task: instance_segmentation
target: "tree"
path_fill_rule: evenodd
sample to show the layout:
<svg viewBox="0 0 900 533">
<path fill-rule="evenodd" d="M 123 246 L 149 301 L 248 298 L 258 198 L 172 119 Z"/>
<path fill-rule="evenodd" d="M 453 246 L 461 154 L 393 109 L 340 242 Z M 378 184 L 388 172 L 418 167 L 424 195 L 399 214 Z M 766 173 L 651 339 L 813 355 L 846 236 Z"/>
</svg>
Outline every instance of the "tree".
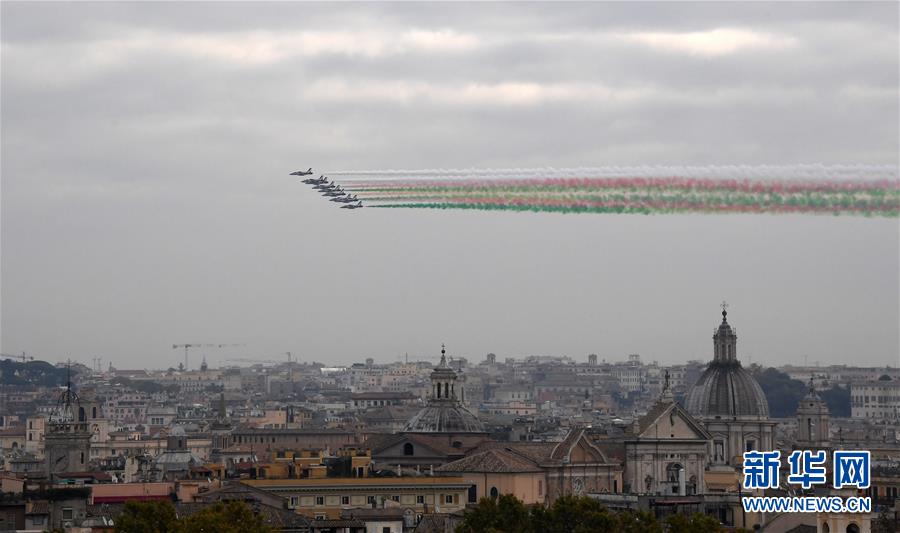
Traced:
<svg viewBox="0 0 900 533">
<path fill-rule="evenodd" d="M 591 498 L 576 496 L 564 496 L 557 499 L 551 507 L 544 512 L 538 513 L 537 508 L 535 514 L 534 527 L 537 531 L 552 533 L 582 533 L 611 531 L 616 531 L 617 519 L 599 502 Z"/>
<path fill-rule="evenodd" d="M 696 533 L 719 532 L 725 531 L 721 524 L 713 517 L 699 513 L 696 513 L 690 517 L 679 514 L 671 515 L 665 520 L 669 533 Z"/>
<path fill-rule="evenodd" d="M 122 514 L 115 521 L 115 532 L 120 533 L 171 533 L 179 531 L 179 524 L 173 504 L 168 501 L 152 501 L 146 502 L 126 501 Z"/>
<path fill-rule="evenodd" d="M 252 509 L 245 503 L 236 501 L 211 505 L 187 517 L 177 518 L 174 505 L 169 501 L 151 502 L 127 501 L 122 514 L 116 519 L 115 531 L 119 533 L 274 533 L 274 529 L 265 525 L 262 517 L 253 513 Z"/>
<path fill-rule="evenodd" d="M 882 506 L 876 519 L 872 523 L 872 533 L 891 533 L 897 531 L 895 527 L 895 522 L 889 513 L 889 507 L 885 506 Z"/>
<path fill-rule="evenodd" d="M 794 416 L 799 402 L 808 391 L 807 385 L 797 380 L 790 379 L 789 375 L 774 368 L 767 368 L 754 374 L 768 401 L 770 416 L 774 418 L 786 418 Z"/>
<path fill-rule="evenodd" d="M 497 498 L 483 497 L 474 508 L 466 511 L 463 521 L 456 529 L 456 533 L 478 533 L 482 532 L 491 533 L 513 532 L 530 533 L 534 531 L 531 525 L 531 518 L 528 508 L 513 495 L 504 494 Z"/>
<path fill-rule="evenodd" d="M 835 385 L 831 388 L 820 392 L 820 395 L 827 405 L 831 416 L 838 417 L 851 417 L 851 409 L 850 392 L 849 387 L 846 388 Z"/>
<path fill-rule="evenodd" d="M 549 508 L 539 505 L 527 506 L 512 495 L 503 495 L 496 499 L 484 498 L 473 508 L 466 511 L 462 524 L 456 529 L 457 533 L 595 533 L 613 532 L 618 533 L 662 533 L 661 525 L 649 512 L 630 512 L 614 513 L 605 508 L 603 504 L 591 498 L 582 496 L 564 496 L 558 499 Z"/>
<path fill-rule="evenodd" d="M 261 516 L 254 513 L 247 503 L 236 501 L 225 503 L 219 502 L 185 518 L 178 533 L 274 533 L 274 529 L 266 525 Z"/>
<path fill-rule="evenodd" d="M 644 511 L 627 511 L 616 514 L 618 522 L 616 531 L 620 533 L 662 533 L 662 526 L 651 513 Z"/>
</svg>

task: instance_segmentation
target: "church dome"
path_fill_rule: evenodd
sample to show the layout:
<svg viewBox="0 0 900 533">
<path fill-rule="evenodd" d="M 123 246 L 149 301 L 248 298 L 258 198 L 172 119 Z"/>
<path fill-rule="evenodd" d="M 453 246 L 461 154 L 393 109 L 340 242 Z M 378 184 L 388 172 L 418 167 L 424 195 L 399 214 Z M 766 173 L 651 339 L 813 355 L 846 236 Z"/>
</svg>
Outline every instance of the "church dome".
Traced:
<svg viewBox="0 0 900 533">
<path fill-rule="evenodd" d="M 404 429 L 405 432 L 452 433 L 483 433 L 485 429 L 483 425 L 474 414 L 461 405 L 451 406 L 435 406 L 429 405 L 416 414 L 407 424 Z"/>
<path fill-rule="evenodd" d="M 703 417 L 726 416 L 743 416 L 768 417 L 769 413 L 767 400 L 758 382 L 737 361 L 731 364 L 724 364 L 713 361 L 688 393 L 685 401 L 687 410 L 693 415 Z"/>
<path fill-rule="evenodd" d="M 432 394 L 428 401 L 428 405 L 407 422 L 404 428 L 403 432 L 422 433 L 481 433 L 486 432 L 484 426 L 473 413 L 466 408 L 459 399 L 456 388 L 457 374 L 447 363 L 445 350 L 442 345 L 440 364 L 435 368 L 430 377 L 432 384 Z M 464 394 L 461 388 L 460 394 Z"/>
<path fill-rule="evenodd" d="M 769 414 L 768 403 L 760 385 L 752 375 L 742 367 L 736 356 L 736 332 L 727 322 L 727 312 L 723 310 L 723 320 L 713 335 L 715 356 L 697 382 L 688 392 L 685 398 L 685 407 L 692 414 L 703 418 L 724 417 L 749 417 L 768 418 Z"/>
</svg>

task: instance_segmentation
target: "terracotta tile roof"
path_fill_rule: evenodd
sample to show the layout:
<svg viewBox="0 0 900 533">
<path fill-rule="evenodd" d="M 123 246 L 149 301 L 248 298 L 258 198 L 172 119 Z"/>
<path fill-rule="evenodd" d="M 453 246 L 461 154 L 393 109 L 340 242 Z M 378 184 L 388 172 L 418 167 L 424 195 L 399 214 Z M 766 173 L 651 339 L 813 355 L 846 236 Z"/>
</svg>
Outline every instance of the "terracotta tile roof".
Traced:
<svg viewBox="0 0 900 533">
<path fill-rule="evenodd" d="M 523 456 L 526 460 L 530 460 L 536 462 L 543 462 L 549 460 L 552 450 L 556 447 L 557 443 L 551 442 L 507 442 L 487 441 L 474 450 L 475 453 L 494 448 L 501 448 Z"/>
<path fill-rule="evenodd" d="M 40 515 L 49 514 L 50 511 L 49 506 L 49 502 L 41 500 L 42 501 L 35 501 L 29 502 L 26 508 L 26 514 L 36 515 Z"/>
<path fill-rule="evenodd" d="M 438 472 L 475 472 L 498 473 L 512 473 L 541 472 L 542 470 L 535 462 L 504 448 L 493 448 L 452 462 L 435 469 Z"/>
</svg>

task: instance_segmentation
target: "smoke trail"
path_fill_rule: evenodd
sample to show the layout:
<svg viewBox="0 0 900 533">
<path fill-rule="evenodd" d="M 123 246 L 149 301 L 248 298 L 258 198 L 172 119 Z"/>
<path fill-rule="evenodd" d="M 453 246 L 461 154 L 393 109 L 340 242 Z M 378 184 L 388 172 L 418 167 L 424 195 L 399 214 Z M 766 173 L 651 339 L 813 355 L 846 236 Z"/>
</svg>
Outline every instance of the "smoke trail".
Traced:
<svg viewBox="0 0 900 533">
<path fill-rule="evenodd" d="M 344 176 L 349 180 L 399 180 L 410 179 L 429 180 L 453 178 L 463 179 L 580 178 L 626 178 L 630 177 L 661 178 L 671 177 L 704 179 L 811 180 L 857 179 L 876 180 L 882 179 L 895 180 L 900 178 L 900 171 L 896 165 L 864 165 L 860 164 L 844 165 L 798 164 L 794 165 L 648 166 L 571 167 L 567 168 L 540 167 L 534 168 L 492 168 L 341 170 L 329 173 L 336 176 Z"/>
<path fill-rule="evenodd" d="M 900 212 L 900 173 L 895 165 L 809 165 L 659 166 L 614 166 L 606 167 L 380 170 L 349 170 L 332 173 L 346 177 L 345 190 L 354 192 L 370 206 L 384 208 L 457 209 L 578 213 L 763 213 L 828 214 L 862 216 L 897 217 Z"/>
</svg>

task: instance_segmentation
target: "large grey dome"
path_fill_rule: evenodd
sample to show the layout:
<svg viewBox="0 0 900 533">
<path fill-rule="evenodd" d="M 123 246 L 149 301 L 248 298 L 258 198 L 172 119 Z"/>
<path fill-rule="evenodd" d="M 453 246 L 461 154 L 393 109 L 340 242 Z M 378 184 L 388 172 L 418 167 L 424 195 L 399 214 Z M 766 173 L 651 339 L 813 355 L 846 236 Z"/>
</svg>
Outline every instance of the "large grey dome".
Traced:
<svg viewBox="0 0 900 533">
<path fill-rule="evenodd" d="M 714 332 L 714 358 L 697 382 L 688 392 L 685 399 L 685 407 L 693 415 L 705 418 L 720 417 L 759 417 L 768 418 L 769 413 L 767 400 L 760 386 L 753 376 L 743 368 L 737 358 L 736 347 L 737 334 L 727 321 L 727 313 L 723 305 L 722 322 Z"/>
<path fill-rule="evenodd" d="M 476 416 L 463 406 L 458 405 L 429 405 L 416 414 L 405 426 L 404 431 L 409 432 L 468 433 L 478 433 L 486 431 L 483 425 Z"/>
<path fill-rule="evenodd" d="M 741 416 L 768 417 L 769 413 L 767 400 L 760 386 L 753 376 L 736 361 L 727 362 L 713 361 L 688 393 L 685 400 L 687 410 L 693 415 L 706 418 L 718 416 L 727 417 Z"/>
<path fill-rule="evenodd" d="M 457 394 L 456 386 L 458 377 L 455 371 L 447 365 L 446 352 L 442 345 L 440 364 L 431 373 L 432 391 L 427 406 L 409 420 L 404 428 L 404 432 L 436 433 L 480 433 L 485 432 L 484 426 L 472 412 L 465 408 Z M 460 396 L 465 391 L 461 387 Z"/>
</svg>

